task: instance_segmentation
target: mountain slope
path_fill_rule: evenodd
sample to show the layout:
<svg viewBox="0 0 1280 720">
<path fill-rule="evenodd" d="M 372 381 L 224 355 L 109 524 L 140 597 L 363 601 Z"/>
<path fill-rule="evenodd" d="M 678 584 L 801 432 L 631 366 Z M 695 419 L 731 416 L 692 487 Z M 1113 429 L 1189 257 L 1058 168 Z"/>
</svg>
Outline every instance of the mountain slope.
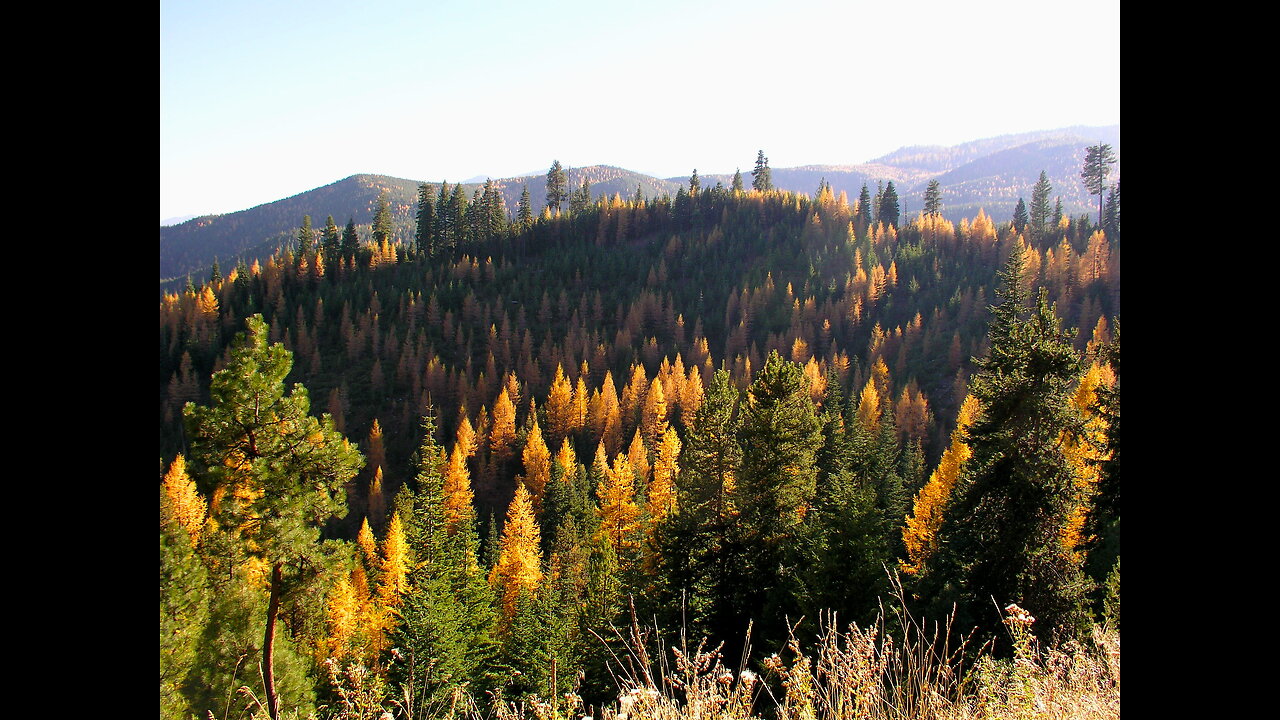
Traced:
<svg viewBox="0 0 1280 720">
<path fill-rule="evenodd" d="M 775 188 L 813 194 L 822 180 L 854 201 L 864 183 L 874 195 L 880 182 L 895 182 L 904 221 L 920 211 L 927 182 L 936 178 L 943 188 L 943 215 L 953 221 L 975 216 L 980 207 L 998 222 L 1008 221 L 1020 196 L 1027 201 L 1041 170 L 1047 171 L 1055 197 L 1061 196 L 1066 214 L 1077 215 L 1095 207 L 1078 178 L 1086 145 L 1107 141 L 1120 155 L 1119 126 L 1095 128 L 1078 127 L 1001 136 L 948 147 L 912 145 L 859 165 L 819 165 L 771 169 Z M 378 195 L 385 190 L 389 195 L 397 239 L 407 241 L 413 234 L 418 181 L 370 174 L 354 176 L 284 199 L 234 213 L 200 217 L 160 230 L 160 279 L 162 289 L 181 281 L 186 274 L 203 279 L 215 258 L 226 268 L 238 260 L 264 259 L 294 237 L 304 215 L 311 215 L 313 227 L 320 230 L 329 214 L 341 228 L 351 218 L 366 239 Z M 673 196 L 688 183 L 688 177 L 657 178 L 613 166 L 597 165 L 567 169 L 569 192 L 577 191 L 585 178 L 595 199 L 617 194 L 630 199 L 638 188 L 645 197 Z M 535 215 L 545 206 L 546 182 L 544 173 L 492 180 L 502 194 L 508 214 L 515 217 L 521 192 L 527 187 Z M 732 184 L 732 174 L 702 175 L 703 188 Z M 464 183 L 468 201 L 481 184 Z M 751 187 L 750 167 L 742 172 L 745 187 Z M 1111 178 L 1120 177 L 1117 165 Z"/>
</svg>

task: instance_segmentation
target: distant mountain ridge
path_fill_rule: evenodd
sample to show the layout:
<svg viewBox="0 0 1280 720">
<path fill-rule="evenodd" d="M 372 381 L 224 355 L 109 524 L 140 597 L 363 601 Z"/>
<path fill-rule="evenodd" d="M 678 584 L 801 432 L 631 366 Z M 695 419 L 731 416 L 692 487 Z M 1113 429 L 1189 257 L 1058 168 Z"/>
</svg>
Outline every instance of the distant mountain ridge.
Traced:
<svg viewBox="0 0 1280 720">
<path fill-rule="evenodd" d="M 975 216 L 980 208 L 1000 223 L 1010 219 L 1019 196 L 1029 203 L 1032 186 L 1044 170 L 1053 186 L 1053 197 L 1061 196 L 1065 212 L 1076 215 L 1095 207 L 1078 177 L 1087 145 L 1109 143 L 1120 157 L 1120 127 L 1075 127 L 1000 136 L 950 146 L 907 146 L 863 164 L 771 168 L 773 185 L 779 189 L 813 194 L 824 179 L 837 195 L 844 191 L 852 203 L 865 183 L 873 197 L 880 182 L 894 181 L 905 221 L 920 211 L 927 182 L 937 178 L 943 192 L 943 214 L 954 221 Z M 310 215 L 314 229 L 321 230 L 329 214 L 340 229 L 351 219 L 367 240 L 378 194 L 387 191 L 398 238 L 406 241 L 413 233 L 419 180 L 361 173 L 284 199 L 232 213 L 202 216 L 160 229 L 160 278 L 162 286 L 187 276 L 206 277 L 215 258 L 225 271 L 239 259 L 264 259 L 295 235 L 304 215 Z M 597 165 L 567 169 L 569 191 L 577 190 L 586 178 L 594 197 L 634 197 L 638 188 L 645 197 L 673 196 L 688 183 L 688 177 L 658 178 L 613 166 Z M 502 193 L 508 213 L 514 217 L 522 191 L 527 186 L 535 214 L 546 204 L 546 174 L 538 174 L 491 180 Z M 703 188 L 732 183 L 732 173 L 700 175 Z M 484 183 L 468 182 L 462 184 L 469 200 Z M 752 179 L 749 168 L 742 171 L 744 187 L 750 188 Z M 1119 179 L 1118 163 L 1109 179 Z M 439 189 L 440 181 L 428 181 Z"/>
</svg>

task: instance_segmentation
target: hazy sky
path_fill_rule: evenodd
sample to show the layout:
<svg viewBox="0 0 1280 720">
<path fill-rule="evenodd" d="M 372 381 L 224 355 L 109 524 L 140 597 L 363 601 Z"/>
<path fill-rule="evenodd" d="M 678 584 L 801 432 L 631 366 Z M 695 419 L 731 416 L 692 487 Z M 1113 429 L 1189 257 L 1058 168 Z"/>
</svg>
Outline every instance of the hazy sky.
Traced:
<svg viewBox="0 0 1280 720">
<path fill-rule="evenodd" d="M 162 0 L 160 15 L 160 217 L 230 212 L 269 202 L 363 172 L 434 181 L 543 172 L 555 158 L 570 166 L 609 164 L 666 177 L 750 170 L 761 148 L 773 167 L 864 162 L 905 145 L 956 143 L 1008 133 L 1120 122 L 1119 1 L 955 0 L 739 0 L 699 2 L 693 0 L 437 2 L 433 0 L 266 2 L 259 0 Z"/>
</svg>

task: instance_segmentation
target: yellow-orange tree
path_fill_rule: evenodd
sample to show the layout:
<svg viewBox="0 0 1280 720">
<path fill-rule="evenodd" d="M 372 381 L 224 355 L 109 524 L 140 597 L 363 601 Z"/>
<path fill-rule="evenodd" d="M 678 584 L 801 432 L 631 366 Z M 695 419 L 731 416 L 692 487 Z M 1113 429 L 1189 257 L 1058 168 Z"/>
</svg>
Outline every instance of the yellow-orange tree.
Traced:
<svg viewBox="0 0 1280 720">
<path fill-rule="evenodd" d="M 268 326 L 259 314 L 247 319 L 247 331 L 237 336 L 224 369 L 213 375 L 210 388 L 211 406 L 186 405 L 184 413 L 192 448 L 192 464 L 214 488 L 218 501 L 211 511 L 219 526 L 236 537 L 245 556 L 260 563 L 268 575 L 270 594 L 263 645 L 262 673 L 266 708 L 273 719 L 279 717 L 272 654 L 282 598 L 289 586 L 305 579 L 324 566 L 325 547 L 320 543 L 320 526 L 345 508 L 344 485 L 358 474 L 364 461 L 358 450 L 336 431 L 328 414 L 322 420 L 311 416 L 307 389 L 297 384 L 286 394 L 284 380 L 292 366 L 292 354 L 280 344 L 268 345 Z"/>
<path fill-rule="evenodd" d="M 490 574 L 490 583 L 501 603 L 505 620 L 509 622 L 515 613 L 517 603 L 521 595 L 534 592 L 542 579 L 541 562 L 542 558 L 540 529 L 534 514 L 531 496 L 524 483 L 518 485 L 515 496 L 509 508 L 503 529 L 499 559 Z"/>
</svg>

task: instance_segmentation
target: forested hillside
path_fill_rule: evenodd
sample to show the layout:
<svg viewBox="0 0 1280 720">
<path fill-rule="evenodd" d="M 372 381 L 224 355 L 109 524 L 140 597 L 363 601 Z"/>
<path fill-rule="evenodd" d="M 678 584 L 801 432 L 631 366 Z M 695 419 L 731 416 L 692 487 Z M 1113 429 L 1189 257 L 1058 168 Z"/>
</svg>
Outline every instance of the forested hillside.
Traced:
<svg viewBox="0 0 1280 720">
<path fill-rule="evenodd" d="M 1119 126 L 1095 128 L 1078 127 L 994 137 L 949 147 L 919 146 L 904 148 L 867 163 L 855 165 L 818 165 L 772 169 L 772 185 L 778 189 L 808 194 L 825 181 L 837 195 L 842 191 L 855 199 L 864 185 L 873 195 L 893 181 L 904 212 L 911 217 L 923 209 L 928 184 L 935 179 L 942 186 L 939 213 L 953 222 L 976 216 L 979 208 L 996 218 L 1010 218 L 1020 197 L 1030 200 L 1029 193 L 1040 172 L 1045 171 L 1066 214 L 1078 214 L 1090 208 L 1089 198 L 1076 178 L 1086 144 L 1109 143 L 1120 153 Z M 310 215 L 317 226 L 330 214 L 339 228 L 349 221 L 368 236 L 378 197 L 384 191 L 391 206 L 394 231 L 405 238 L 414 232 L 415 180 L 363 173 L 271 203 L 232 213 L 203 216 L 160 230 L 160 291 L 180 290 L 185 276 L 207 277 L 215 260 L 225 268 L 240 260 L 264 262 L 271 254 L 286 247 L 301 216 Z M 565 193 L 586 191 L 592 200 L 620 195 L 623 199 L 675 197 L 685 178 L 661 179 L 604 164 L 564 168 Z M 448 202 L 455 191 L 474 204 L 484 193 L 496 193 L 507 214 L 515 217 L 525 191 L 535 212 L 546 204 L 548 175 L 541 174 L 459 183 L 431 181 L 437 198 Z M 704 173 L 703 186 L 733 188 L 733 175 Z M 739 171 L 747 174 L 746 186 L 751 186 L 750 166 Z"/>
<path fill-rule="evenodd" d="M 1118 622 L 1120 217 L 1118 184 L 1107 185 L 1103 218 L 1055 210 L 1046 176 L 1011 219 L 978 213 L 954 223 L 940 214 L 936 185 L 921 194 L 925 211 L 902 216 L 892 185 L 852 198 L 820 180 L 811 194 L 771 188 L 767 165 L 735 185 L 691 179 L 665 198 L 621 189 L 602 197 L 573 182 L 508 205 L 500 188 L 420 185 L 413 201 L 376 200 L 366 234 L 337 209 L 299 215 L 287 248 L 262 261 L 227 266 L 160 301 L 161 716 L 351 709 L 349 716 L 450 717 L 463 695 L 483 707 L 529 697 L 599 708 L 617 699 L 628 643 L 612 627 L 652 626 L 672 644 L 706 638 L 733 664 L 751 641 L 747 666 L 764 675 L 770 654 L 820 641 L 817 618 L 834 611 L 842 623 L 875 621 L 896 580 L 912 613 L 937 621 L 957 607 L 954 622 L 983 641 L 1002 628 L 990 597 L 1035 614 L 1031 635 L 1047 646 L 1087 637 L 1094 618 Z M 409 207 L 412 229 L 394 222 Z"/>
</svg>

